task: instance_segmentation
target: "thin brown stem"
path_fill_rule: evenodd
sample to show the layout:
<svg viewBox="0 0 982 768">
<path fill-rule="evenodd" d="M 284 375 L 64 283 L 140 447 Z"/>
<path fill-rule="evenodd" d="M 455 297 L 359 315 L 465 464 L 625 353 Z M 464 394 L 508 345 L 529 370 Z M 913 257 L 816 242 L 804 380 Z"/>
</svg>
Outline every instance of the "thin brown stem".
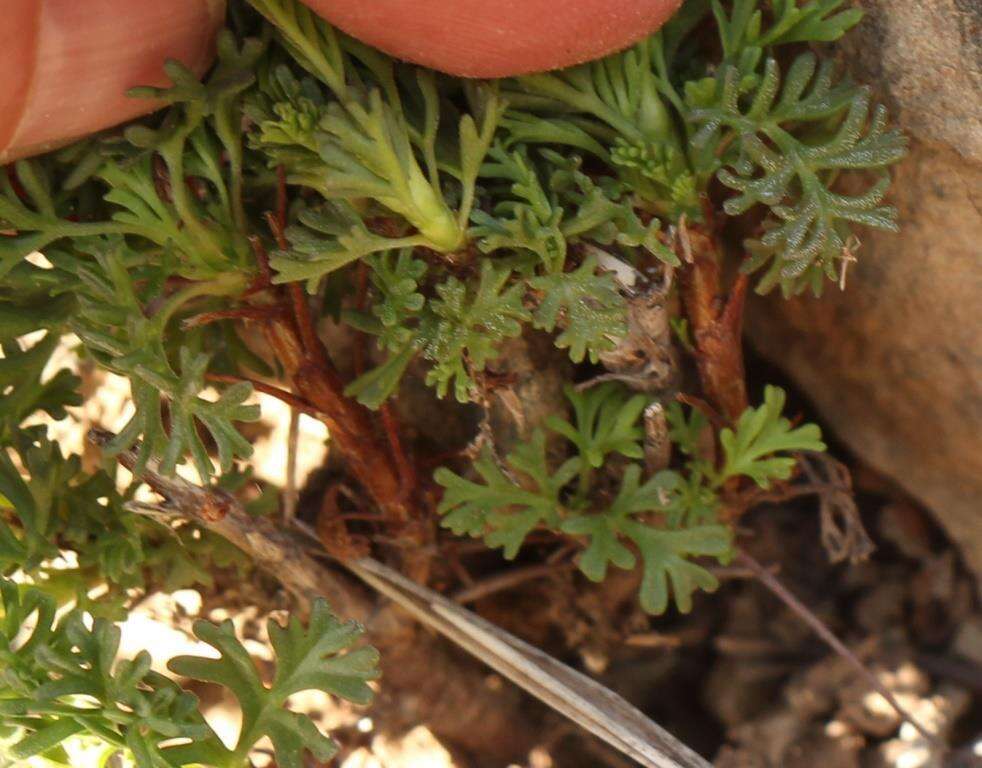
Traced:
<svg viewBox="0 0 982 768">
<path fill-rule="evenodd" d="M 743 580 L 756 578 L 755 573 L 747 568 L 735 566 L 715 566 L 709 565 L 705 569 L 720 581 L 733 580 Z M 767 567 L 771 573 L 776 575 L 780 570 L 780 566 L 776 564 Z"/>
<path fill-rule="evenodd" d="M 413 492 L 417 485 L 416 469 L 403 448 L 400 436 L 399 425 L 391 405 L 388 401 L 380 406 L 379 415 L 389 443 L 390 450 L 398 472 L 403 489 L 407 496 Z M 358 312 L 364 312 L 367 306 L 368 296 L 368 281 L 369 271 L 367 265 L 363 260 L 358 263 L 357 281 L 358 279 L 355 307 Z M 352 350 L 353 354 L 353 365 L 355 376 L 361 376 L 366 370 L 366 352 L 365 348 L 368 338 L 367 334 L 356 332 Z"/>
<path fill-rule="evenodd" d="M 267 337 L 279 361 L 286 369 L 297 392 L 320 412 L 320 418 L 329 428 L 332 440 L 347 460 L 352 472 L 387 517 L 392 521 L 405 522 L 411 518 L 408 504 L 412 488 L 407 492 L 400 472 L 394 472 L 388 451 L 377 437 L 370 412 L 356 401 L 344 395 L 344 384 L 330 360 L 320 338 L 306 297 L 299 282 L 287 284 L 287 291 L 294 315 L 292 323 L 276 322 L 266 324 Z M 286 187 L 284 169 L 278 168 L 277 213 L 267 212 L 265 218 L 278 247 L 284 251 L 289 247 L 285 234 L 286 216 Z"/>
<path fill-rule="evenodd" d="M 732 508 L 733 515 L 738 518 L 745 512 L 763 504 L 776 504 L 804 496 L 822 496 L 831 493 L 837 493 L 842 491 L 828 483 L 796 483 L 782 482 L 774 485 L 771 489 L 765 490 L 755 486 L 740 490 L 727 498 L 727 502 Z"/>
<path fill-rule="evenodd" d="M 552 574 L 573 568 L 574 564 L 570 563 L 560 564 L 549 563 L 511 569 L 481 580 L 458 591 L 453 597 L 456 602 L 462 604 L 472 603 L 501 591 L 510 589 L 528 581 L 546 577 Z"/>
<path fill-rule="evenodd" d="M 677 393 L 675 399 L 679 402 L 699 410 L 717 430 L 727 426 L 726 419 L 711 405 L 705 399 L 686 393 Z"/>
<path fill-rule="evenodd" d="M 350 470 L 388 518 L 394 521 L 405 521 L 411 517 L 408 505 L 386 444 L 379 439 L 370 412 L 356 401 L 343 395 L 344 384 L 332 367 L 322 364 L 317 358 L 311 359 L 294 323 L 280 321 L 266 324 L 267 338 L 276 357 L 284 367 L 293 384 L 295 392 L 319 412 L 318 418 L 328 426 L 332 441 L 346 459 Z"/>
<path fill-rule="evenodd" d="M 737 552 L 735 562 L 751 571 L 760 583 L 770 591 L 800 618 L 831 648 L 850 664 L 876 692 L 882 696 L 903 720 L 907 721 L 926 739 L 933 744 L 938 744 L 937 736 L 930 732 L 903 707 L 893 694 L 851 650 L 803 603 L 775 577 L 772 572 L 743 550 Z"/>
<path fill-rule="evenodd" d="M 323 345 L 319 338 L 306 296 L 299 283 L 293 282 L 287 286 L 296 321 L 305 352 L 320 365 L 326 367 L 330 365 Z"/>
<path fill-rule="evenodd" d="M 270 266 L 267 252 L 258 236 L 254 235 L 249 237 L 249 241 L 259 269 L 259 272 L 245 292 L 246 296 L 256 293 L 269 287 L 272 283 L 272 271 Z"/>
<path fill-rule="evenodd" d="M 340 486 L 336 484 L 329 487 L 323 496 L 321 507 L 317 515 L 315 529 L 318 537 L 327 552 L 342 562 L 367 556 L 370 552 L 370 543 L 365 536 L 351 534 L 345 524 L 344 516 L 339 507 L 339 498 Z"/>
<path fill-rule="evenodd" d="M 294 317 L 304 351 L 308 356 L 320 365 L 330 366 L 322 343 L 319 338 L 307 298 L 300 283 L 292 282 L 286 285 L 287 292 L 293 309 Z M 285 236 L 283 220 L 272 212 L 266 212 L 265 217 L 269 227 L 279 248 L 284 251 L 290 248 Z"/>
<path fill-rule="evenodd" d="M 390 404 L 386 402 L 382 404 L 379 410 L 381 421 L 389 443 L 390 450 L 406 495 L 410 495 L 416 487 L 417 479 L 415 467 L 404 449 L 400 436 L 398 423 Z"/>
<path fill-rule="evenodd" d="M 315 418 L 321 418 L 318 410 L 311 404 L 302 398 L 284 389 L 256 380 L 245 377 L 213 373 L 207 373 L 205 378 L 210 381 L 233 384 L 243 382 L 251 384 L 255 390 L 271 396 L 278 399 L 294 408 Z"/>
<path fill-rule="evenodd" d="M 285 228 L 276 214 L 268 210 L 264 215 L 268 226 L 278 249 L 285 251 L 289 249 L 289 243 L 285 234 Z"/>
</svg>

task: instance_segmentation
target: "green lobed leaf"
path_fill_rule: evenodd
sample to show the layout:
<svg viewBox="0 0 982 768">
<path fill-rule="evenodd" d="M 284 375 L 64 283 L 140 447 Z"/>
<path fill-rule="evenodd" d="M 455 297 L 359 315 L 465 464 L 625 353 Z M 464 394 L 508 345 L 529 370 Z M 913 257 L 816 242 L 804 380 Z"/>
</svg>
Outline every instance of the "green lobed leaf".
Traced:
<svg viewBox="0 0 982 768">
<path fill-rule="evenodd" d="M 24 735 L 11 749 L 11 756 L 24 758 L 50 750 L 67 737 L 83 733 L 117 747 L 130 746 L 140 768 L 187 764 L 192 761 L 172 760 L 173 754 L 165 743 L 179 737 L 188 741 L 208 765 L 230 765 L 212 760 L 222 745 L 197 710 L 197 699 L 166 678 L 150 670 L 150 656 L 144 651 L 131 660 L 117 660 L 121 630 L 103 618 L 96 618 L 89 624 L 77 609 L 55 619 L 55 601 L 35 587 L 21 587 L 4 578 L 0 582 L 4 613 L 0 634 L 0 659 L 5 667 L 0 683 L 0 720 L 8 721 Z"/>
<path fill-rule="evenodd" d="M 607 272 L 598 274 L 596 257 L 590 256 L 574 271 L 535 277 L 529 280 L 530 287 L 542 295 L 533 315 L 533 326 L 550 332 L 562 328 L 555 341 L 557 347 L 569 349 L 570 358 L 575 362 L 582 362 L 588 355 L 592 363 L 598 363 L 600 353 L 615 348 L 618 340 L 627 332 L 626 303 L 620 293 L 614 276 Z"/>
<path fill-rule="evenodd" d="M 219 652 L 219 658 L 180 656 L 170 661 L 169 668 L 177 674 L 224 686 L 234 695 L 243 712 L 243 721 L 237 743 L 227 752 L 241 762 L 259 739 L 265 736 L 271 739 L 277 764 L 285 768 L 302 768 L 305 751 L 321 762 L 328 760 L 337 752 L 337 745 L 318 730 L 307 717 L 284 708 L 289 696 L 307 690 L 318 690 L 361 704 L 369 703 L 373 693 L 366 682 L 378 678 L 377 653 L 372 647 L 353 647 L 363 630 L 353 622 L 340 622 L 332 614 L 325 600 L 319 599 L 314 602 L 307 628 L 293 616 L 282 626 L 271 620 L 268 626 L 270 639 L 276 658 L 276 671 L 271 685 L 265 685 L 247 651 L 235 635 L 231 620 L 218 625 L 203 621 L 195 622 L 194 634 Z"/>
<path fill-rule="evenodd" d="M 609 564 L 626 569 L 635 567 L 635 556 L 625 543 L 634 543 L 642 559 L 641 607 L 649 613 L 660 614 L 668 608 L 670 594 L 681 612 L 686 613 L 692 609 L 692 595 L 698 589 L 713 591 L 718 585 L 716 578 L 707 570 L 690 559 L 695 556 L 710 556 L 725 560 L 732 553 L 732 533 L 723 525 L 702 525 L 676 530 L 665 529 L 647 520 L 648 513 L 666 513 L 671 509 L 682 478 L 674 471 L 659 472 L 642 484 L 640 480 L 640 466 L 632 464 L 625 470 L 620 491 L 608 510 L 571 517 L 562 524 L 562 530 L 568 533 L 587 537 L 588 544 L 579 561 L 580 570 L 593 581 L 604 580 Z"/>
<path fill-rule="evenodd" d="M 445 490 L 438 511 L 443 517 L 440 524 L 457 534 L 483 538 L 489 547 L 503 547 L 505 558 L 514 559 L 528 534 L 540 525 L 555 529 L 560 524 L 561 490 L 580 470 L 580 459 L 568 459 L 554 474 L 550 471 L 546 457 L 545 434 L 537 429 L 529 443 L 520 444 L 506 459 L 507 475 L 487 448 L 473 465 L 482 482 L 468 480 L 445 468 L 439 468 L 433 477 Z"/>
<path fill-rule="evenodd" d="M 477 209 L 470 214 L 473 224 L 468 234 L 479 239 L 478 244 L 483 253 L 492 253 L 500 249 L 525 250 L 535 254 L 549 273 L 560 271 L 565 260 L 567 244 L 560 227 L 563 211 L 546 192 L 527 154 L 522 151 L 506 152 L 501 145 L 495 145 L 488 151 L 488 159 L 481 168 L 481 177 L 484 182 L 503 181 L 508 192 L 490 213 Z"/>
<path fill-rule="evenodd" d="M 417 70 L 414 77 L 402 77 L 394 60 L 342 35 L 295 0 L 252 0 L 252 4 L 269 21 L 292 56 L 329 91 L 295 79 L 284 66 L 261 84 L 266 99 L 255 100 L 251 106 L 253 117 L 261 116 L 257 141 L 260 147 L 272 149 L 271 160 L 287 167 L 290 182 L 313 188 L 328 200 L 352 201 L 369 199 L 388 212 L 404 218 L 418 233 L 418 243 L 443 253 L 461 248 L 473 200 L 477 174 L 504 107 L 491 84 L 469 87 L 469 111 L 448 115 L 431 72 Z M 459 205 L 456 211 L 447 202 L 444 188 L 455 185 Z M 441 122 L 456 118 L 456 135 L 440 133 Z"/>
<path fill-rule="evenodd" d="M 445 396 L 452 382 L 457 401 L 468 403 L 473 382 L 471 371 L 482 371 L 487 361 L 498 355 L 497 345 L 504 340 L 521 334 L 522 323 L 531 320 L 531 313 L 523 306 L 524 284 L 508 285 L 513 273 L 508 269 L 498 269 L 490 259 L 481 262 L 480 275 L 476 285 L 470 285 L 452 276 L 436 287 L 438 298 L 430 302 L 436 324 L 423 355 L 433 364 L 426 378 L 427 383 L 435 386 L 439 397 Z"/>
<path fill-rule="evenodd" d="M 564 390 L 574 409 L 575 425 L 551 415 L 546 422 L 550 429 L 567 438 L 577 449 L 585 465 L 596 468 L 602 466 L 610 453 L 617 453 L 628 458 L 638 459 L 644 456 L 642 448 L 643 430 L 639 421 L 647 402 L 646 398 L 639 394 L 631 396 L 623 385 L 615 382 L 606 382 L 579 392 L 568 384 Z"/>
<path fill-rule="evenodd" d="M 889 182 L 883 178 L 855 197 L 831 190 L 841 171 L 881 170 L 905 156 L 906 140 L 897 130 L 887 129 L 885 109 L 878 107 L 871 114 L 869 89 L 834 82 L 831 61 L 818 65 L 814 54 L 807 53 L 795 58 L 782 82 L 778 61 L 768 58 L 758 85 L 744 98 L 736 67 L 724 66 L 717 77 L 713 105 L 694 109 L 689 118 L 702 127 L 692 140 L 696 147 L 722 147 L 728 136 L 735 139 L 717 176 L 722 183 L 739 193 L 724 202 L 727 215 L 737 216 L 760 204 L 771 210 L 762 238 L 747 243 L 753 257 L 744 268 L 749 271 L 770 265 L 758 289 L 764 292 L 779 283 L 788 295 L 811 287 L 820 291 L 822 275 L 837 277 L 840 263 L 849 258 L 848 241 L 853 223 L 895 231 L 896 209 L 881 204 Z"/>
<path fill-rule="evenodd" d="M 733 429 L 725 428 L 720 433 L 720 441 L 724 454 L 724 461 L 720 476 L 720 483 L 731 477 L 742 475 L 750 478 L 763 488 L 768 488 L 773 481 L 789 479 L 796 460 L 792 456 L 780 455 L 796 451 L 823 451 L 827 448 L 822 441 L 820 429 L 815 424 L 807 424 L 793 429 L 790 421 L 781 415 L 787 397 L 782 389 L 772 386 L 766 386 L 763 404 L 757 408 L 748 408 L 740 417 Z"/>
</svg>

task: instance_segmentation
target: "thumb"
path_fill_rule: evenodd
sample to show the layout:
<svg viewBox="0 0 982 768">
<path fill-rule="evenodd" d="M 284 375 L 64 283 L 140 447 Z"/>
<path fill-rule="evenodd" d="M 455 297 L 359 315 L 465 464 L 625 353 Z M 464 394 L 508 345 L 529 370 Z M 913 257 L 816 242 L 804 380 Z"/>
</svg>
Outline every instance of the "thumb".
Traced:
<svg viewBox="0 0 982 768">
<path fill-rule="evenodd" d="M 126 90 L 137 85 L 167 85 L 162 66 L 168 58 L 175 58 L 200 74 L 211 62 L 215 33 L 224 18 L 224 0 L 2 0 L 4 19 L 0 31 L 0 163 L 49 149 L 145 113 L 159 106 L 152 101 L 126 97 Z"/>
<path fill-rule="evenodd" d="M 497 77 L 553 69 L 587 61 L 628 46 L 660 27 L 683 0 L 302 0 L 312 9 L 347 33 L 394 56 L 457 75 L 473 77 Z"/>
</svg>

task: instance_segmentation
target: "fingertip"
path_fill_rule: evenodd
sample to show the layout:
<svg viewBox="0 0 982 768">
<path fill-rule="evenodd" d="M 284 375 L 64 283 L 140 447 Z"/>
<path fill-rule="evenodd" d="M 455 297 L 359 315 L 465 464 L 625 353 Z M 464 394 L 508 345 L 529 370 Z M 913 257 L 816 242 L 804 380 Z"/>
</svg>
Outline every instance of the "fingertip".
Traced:
<svg viewBox="0 0 982 768">
<path fill-rule="evenodd" d="M 4 24 L 0 26 L 0 71 L 3 75 L 0 85 L 0 162 L 3 162 L 3 151 L 11 142 L 25 107 L 35 67 L 40 13 L 40 0 L 7 0 L 3 12 Z"/>
<path fill-rule="evenodd" d="M 490 78 L 561 68 L 593 59 L 629 46 L 661 26 L 678 7 L 682 0 L 579 0 L 558 5 L 554 0 L 374 0 L 304 0 L 312 9 L 345 32 L 396 57 L 460 76 Z"/>
<path fill-rule="evenodd" d="M 163 70 L 164 61 L 173 57 L 201 75 L 213 59 L 215 35 L 224 18 L 224 0 L 62 0 L 6 0 L 14 14 L 4 5 L 5 20 L 13 19 L 0 34 L 0 44 L 8 38 L 17 50 L 0 50 L 0 71 L 18 73 L 13 77 L 0 78 L 0 106 L 10 106 L 5 118 L 0 118 L 0 163 L 47 150 L 146 113 L 160 106 L 156 102 L 126 97 L 128 89 L 141 85 L 167 86 L 168 82 Z"/>
</svg>

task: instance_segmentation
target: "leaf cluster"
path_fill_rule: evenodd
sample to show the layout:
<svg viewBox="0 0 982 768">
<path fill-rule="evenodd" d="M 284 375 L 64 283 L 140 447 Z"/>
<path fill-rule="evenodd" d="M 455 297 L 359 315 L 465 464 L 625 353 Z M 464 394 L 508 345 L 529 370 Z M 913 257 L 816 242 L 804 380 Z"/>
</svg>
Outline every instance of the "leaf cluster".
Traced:
<svg viewBox="0 0 982 768">
<path fill-rule="evenodd" d="M 315 601 L 307 628 L 293 618 L 284 627 L 270 621 L 269 634 L 276 657 L 276 672 L 271 685 L 266 687 L 241 641 L 237 640 L 230 620 L 218 626 L 200 620 L 194 625 L 195 636 L 218 652 L 218 658 L 180 656 L 169 663 L 174 674 L 227 687 L 242 709 L 243 721 L 235 746 L 225 746 L 200 714 L 196 697 L 166 676 L 151 670 L 151 656 L 144 650 L 132 659 L 118 659 L 121 629 L 105 618 L 90 618 L 77 608 L 57 618 L 55 600 L 40 590 L 0 578 L 3 617 L 0 626 L 0 655 L 5 673 L 0 681 L 0 717 L 9 733 L 7 755 L 19 761 L 39 754 L 55 759 L 64 756 L 63 741 L 82 736 L 102 744 L 106 757 L 118 752 L 127 753 L 138 768 L 172 768 L 176 766 L 205 765 L 220 768 L 244 768 L 251 748 L 262 738 L 270 737 L 278 765 L 299 768 L 308 750 L 317 760 L 329 760 L 338 747 L 307 718 L 284 707 L 290 694 L 316 689 L 363 705 L 372 697 L 366 681 L 377 677 L 377 654 L 371 647 L 353 647 L 362 631 L 357 625 L 336 620 L 323 600 Z"/>
<path fill-rule="evenodd" d="M 711 591 L 718 585 L 714 576 L 694 558 L 713 557 L 725 562 L 732 554 L 732 533 L 719 517 L 722 487 L 733 478 L 746 477 L 763 487 L 789 478 L 795 463 L 794 451 L 824 450 L 818 427 L 810 424 L 795 428 L 781 414 L 785 399 L 783 390 L 768 386 L 762 406 L 748 409 L 733 427 L 724 429 L 716 436 L 723 455 L 719 463 L 702 455 L 700 447 L 708 423 L 698 411 L 686 412 L 675 403 L 668 409 L 671 441 L 683 458 L 678 469 L 666 469 L 647 476 L 638 460 L 644 458 L 642 414 L 648 402 L 643 395 L 629 395 L 620 384 L 608 383 L 581 392 L 566 390 L 575 414 L 572 423 L 555 416 L 546 421 L 549 431 L 567 440 L 566 458 L 554 472 L 547 457 L 545 433 L 540 430 L 501 461 L 487 447 L 472 467 L 477 476 L 472 480 L 441 467 L 434 478 L 445 490 L 439 509 L 445 526 L 455 533 L 482 538 L 489 547 L 502 547 L 505 558 L 513 559 L 532 530 L 546 530 L 584 540 L 585 546 L 577 564 L 590 580 L 603 581 L 610 565 L 625 569 L 635 568 L 639 555 L 643 566 L 639 602 L 648 613 L 664 613 L 672 596 L 680 611 L 689 612 L 696 589 Z M 619 489 L 611 496 L 608 488 L 614 468 L 621 478 Z"/>
<path fill-rule="evenodd" d="M 882 203 L 890 181 L 884 176 L 860 195 L 839 194 L 830 188 L 842 172 L 857 169 L 880 170 L 904 157 L 907 142 L 898 131 L 887 129 L 885 108 L 877 107 L 871 116 L 869 89 L 834 83 L 831 62 L 818 65 L 814 54 L 806 53 L 795 59 L 781 85 L 778 63 L 771 57 L 751 95 L 742 98 L 739 69 L 729 65 L 718 78 L 711 104 L 693 109 L 691 119 L 702 126 L 692 140 L 700 148 L 732 140 L 717 178 L 727 187 L 738 193 L 723 204 L 727 215 L 739 215 L 759 204 L 771 209 L 763 237 L 748 244 L 752 257 L 744 267 L 750 271 L 769 266 L 758 287 L 763 292 L 779 284 L 788 295 L 809 288 L 819 294 L 824 278 L 836 279 L 843 259 L 848 258 L 847 245 L 853 223 L 896 231 L 896 210 Z M 802 129 L 810 124 L 815 128 L 807 133 Z"/>
<path fill-rule="evenodd" d="M 196 433 L 203 425 L 217 445 L 222 470 L 249 451 L 233 422 L 255 415 L 243 404 L 246 387 L 233 387 L 215 404 L 201 397 L 202 377 L 215 362 L 166 344 L 170 316 L 243 295 L 253 271 L 248 241 L 249 195 L 268 193 L 275 168 L 284 168 L 294 198 L 287 248 L 273 252 L 274 282 L 305 281 L 313 292 L 325 277 L 367 263 L 373 283 L 367 312 L 343 314 L 354 325 L 377 334 L 386 358 L 347 388 L 364 403 L 375 408 L 394 392 L 412 360 L 422 357 L 436 391 L 472 400 L 479 372 L 503 342 L 529 326 L 550 332 L 574 362 L 597 361 L 627 333 L 624 287 L 604 268 L 615 258 L 632 264 L 679 263 L 660 231 L 684 214 L 696 218 L 712 177 L 736 192 L 723 205 L 729 216 L 766 206 L 763 234 L 749 242 L 748 270 L 767 269 L 759 288 L 816 289 L 850 256 L 850 225 L 892 226 L 893 210 L 881 204 L 886 181 L 853 198 L 831 190 L 841 172 L 884 167 L 903 154 L 903 140 L 885 127 L 882 109 L 871 112 L 867 93 L 835 78 L 831 68 L 805 53 L 782 75 L 774 50 L 783 45 L 834 40 L 859 19 L 836 0 L 692 2 L 662 31 L 625 52 L 570 69 L 487 84 L 464 83 L 400 64 L 338 32 L 296 0 L 251 0 L 279 45 L 222 36 L 218 66 L 202 84 L 177 64 L 170 64 L 171 89 L 137 91 L 173 104 L 159 125 L 129 128 L 130 146 L 84 147 L 57 162 L 19 164 L 0 196 L 0 217 L 21 233 L 2 244 L 12 276 L 26 250 L 70 240 L 75 251 L 55 269 L 61 294 L 82 287 L 82 304 L 72 321 L 99 362 L 131 379 L 138 412 L 115 449 L 141 441 L 146 455 L 162 453 L 166 471 L 188 453 L 205 478 L 214 470 Z M 87 178 L 102 185 L 102 219 L 66 220 L 81 208 Z M 700 46 L 692 32 L 712 12 L 723 58 Z M 166 437 L 159 414 L 161 403 L 176 417 L 176 428 Z M 166 287 L 175 277 L 193 282 L 184 292 Z M 400 286 L 409 286 L 409 305 L 394 297 Z M 249 130 L 246 147 L 235 129 L 244 120 Z M 33 274 L 51 294 L 54 278 Z M 117 252 L 115 260 L 91 255 L 95 250 Z"/>
<path fill-rule="evenodd" d="M 513 142 L 564 145 L 591 153 L 612 167 L 651 211 L 672 221 L 683 214 L 699 219 L 698 197 L 707 193 L 714 178 L 736 193 L 724 202 L 725 214 L 736 217 L 760 205 L 766 212 L 762 237 L 748 241 L 748 272 L 767 268 L 758 288 L 763 292 L 779 285 L 786 294 L 821 290 L 824 278 L 836 278 L 843 262 L 852 258 L 849 244 L 853 224 L 895 230 L 895 210 L 881 204 L 888 185 L 884 170 L 904 156 L 906 144 L 899 132 L 887 128 L 884 108 L 871 106 L 870 91 L 837 77 L 830 62 L 817 66 L 813 53 L 801 54 L 784 70 L 777 48 L 792 44 L 836 41 L 862 17 L 859 9 L 843 8 L 843 0 L 786 0 L 765 4 L 756 0 L 693 0 L 657 34 L 622 53 L 563 71 L 522 76 L 506 84 L 503 95 L 521 111 L 502 120 Z M 723 60 L 703 54 L 691 33 L 711 9 Z M 841 175 L 867 171 L 882 177 L 858 195 L 836 192 Z"/>
<path fill-rule="evenodd" d="M 346 312 L 343 317 L 358 329 L 377 336 L 379 347 L 390 353 L 383 363 L 352 382 L 345 392 L 375 409 L 396 390 L 411 360 L 420 355 L 428 367 L 426 380 L 442 398 L 451 388 L 460 403 L 475 400 L 475 381 L 489 360 L 497 358 L 501 341 L 519 336 L 526 324 L 555 334 L 555 346 L 568 349 L 573 362 L 597 361 L 601 352 L 612 349 L 626 330 L 626 303 L 612 273 L 599 270 L 596 257 L 589 256 L 572 271 L 522 277 L 523 263 L 482 259 L 476 279 L 464 280 L 451 273 L 428 290 L 421 283 L 428 266 L 404 250 L 398 254 L 378 255 L 367 260 L 374 291 L 371 313 Z"/>
<path fill-rule="evenodd" d="M 468 110 L 452 116 L 443 108 L 435 74 L 418 69 L 414 77 L 398 69 L 392 60 L 344 36 L 296 0 L 253 0 L 252 4 L 277 31 L 279 39 L 309 77 L 299 78 L 285 65 L 272 67 L 251 107 L 259 127 L 255 145 L 268 149 L 271 162 L 284 164 L 292 182 L 315 189 L 334 208 L 347 209 L 345 203 L 371 201 L 383 211 L 400 216 L 419 233 L 410 242 L 444 252 L 460 249 L 474 197 L 474 186 L 480 164 L 490 144 L 503 106 L 490 86 L 469 87 Z M 370 242 L 358 234 L 358 224 L 352 221 L 340 240 L 325 242 L 320 250 L 310 248 L 278 254 L 273 264 L 291 280 L 299 268 L 290 261 L 304 261 L 309 278 L 324 274 L 366 254 L 409 243 L 380 238 Z M 452 184 L 456 208 L 451 208 L 443 187 Z M 455 126 L 453 131 L 440 131 L 447 124 Z"/>
</svg>

